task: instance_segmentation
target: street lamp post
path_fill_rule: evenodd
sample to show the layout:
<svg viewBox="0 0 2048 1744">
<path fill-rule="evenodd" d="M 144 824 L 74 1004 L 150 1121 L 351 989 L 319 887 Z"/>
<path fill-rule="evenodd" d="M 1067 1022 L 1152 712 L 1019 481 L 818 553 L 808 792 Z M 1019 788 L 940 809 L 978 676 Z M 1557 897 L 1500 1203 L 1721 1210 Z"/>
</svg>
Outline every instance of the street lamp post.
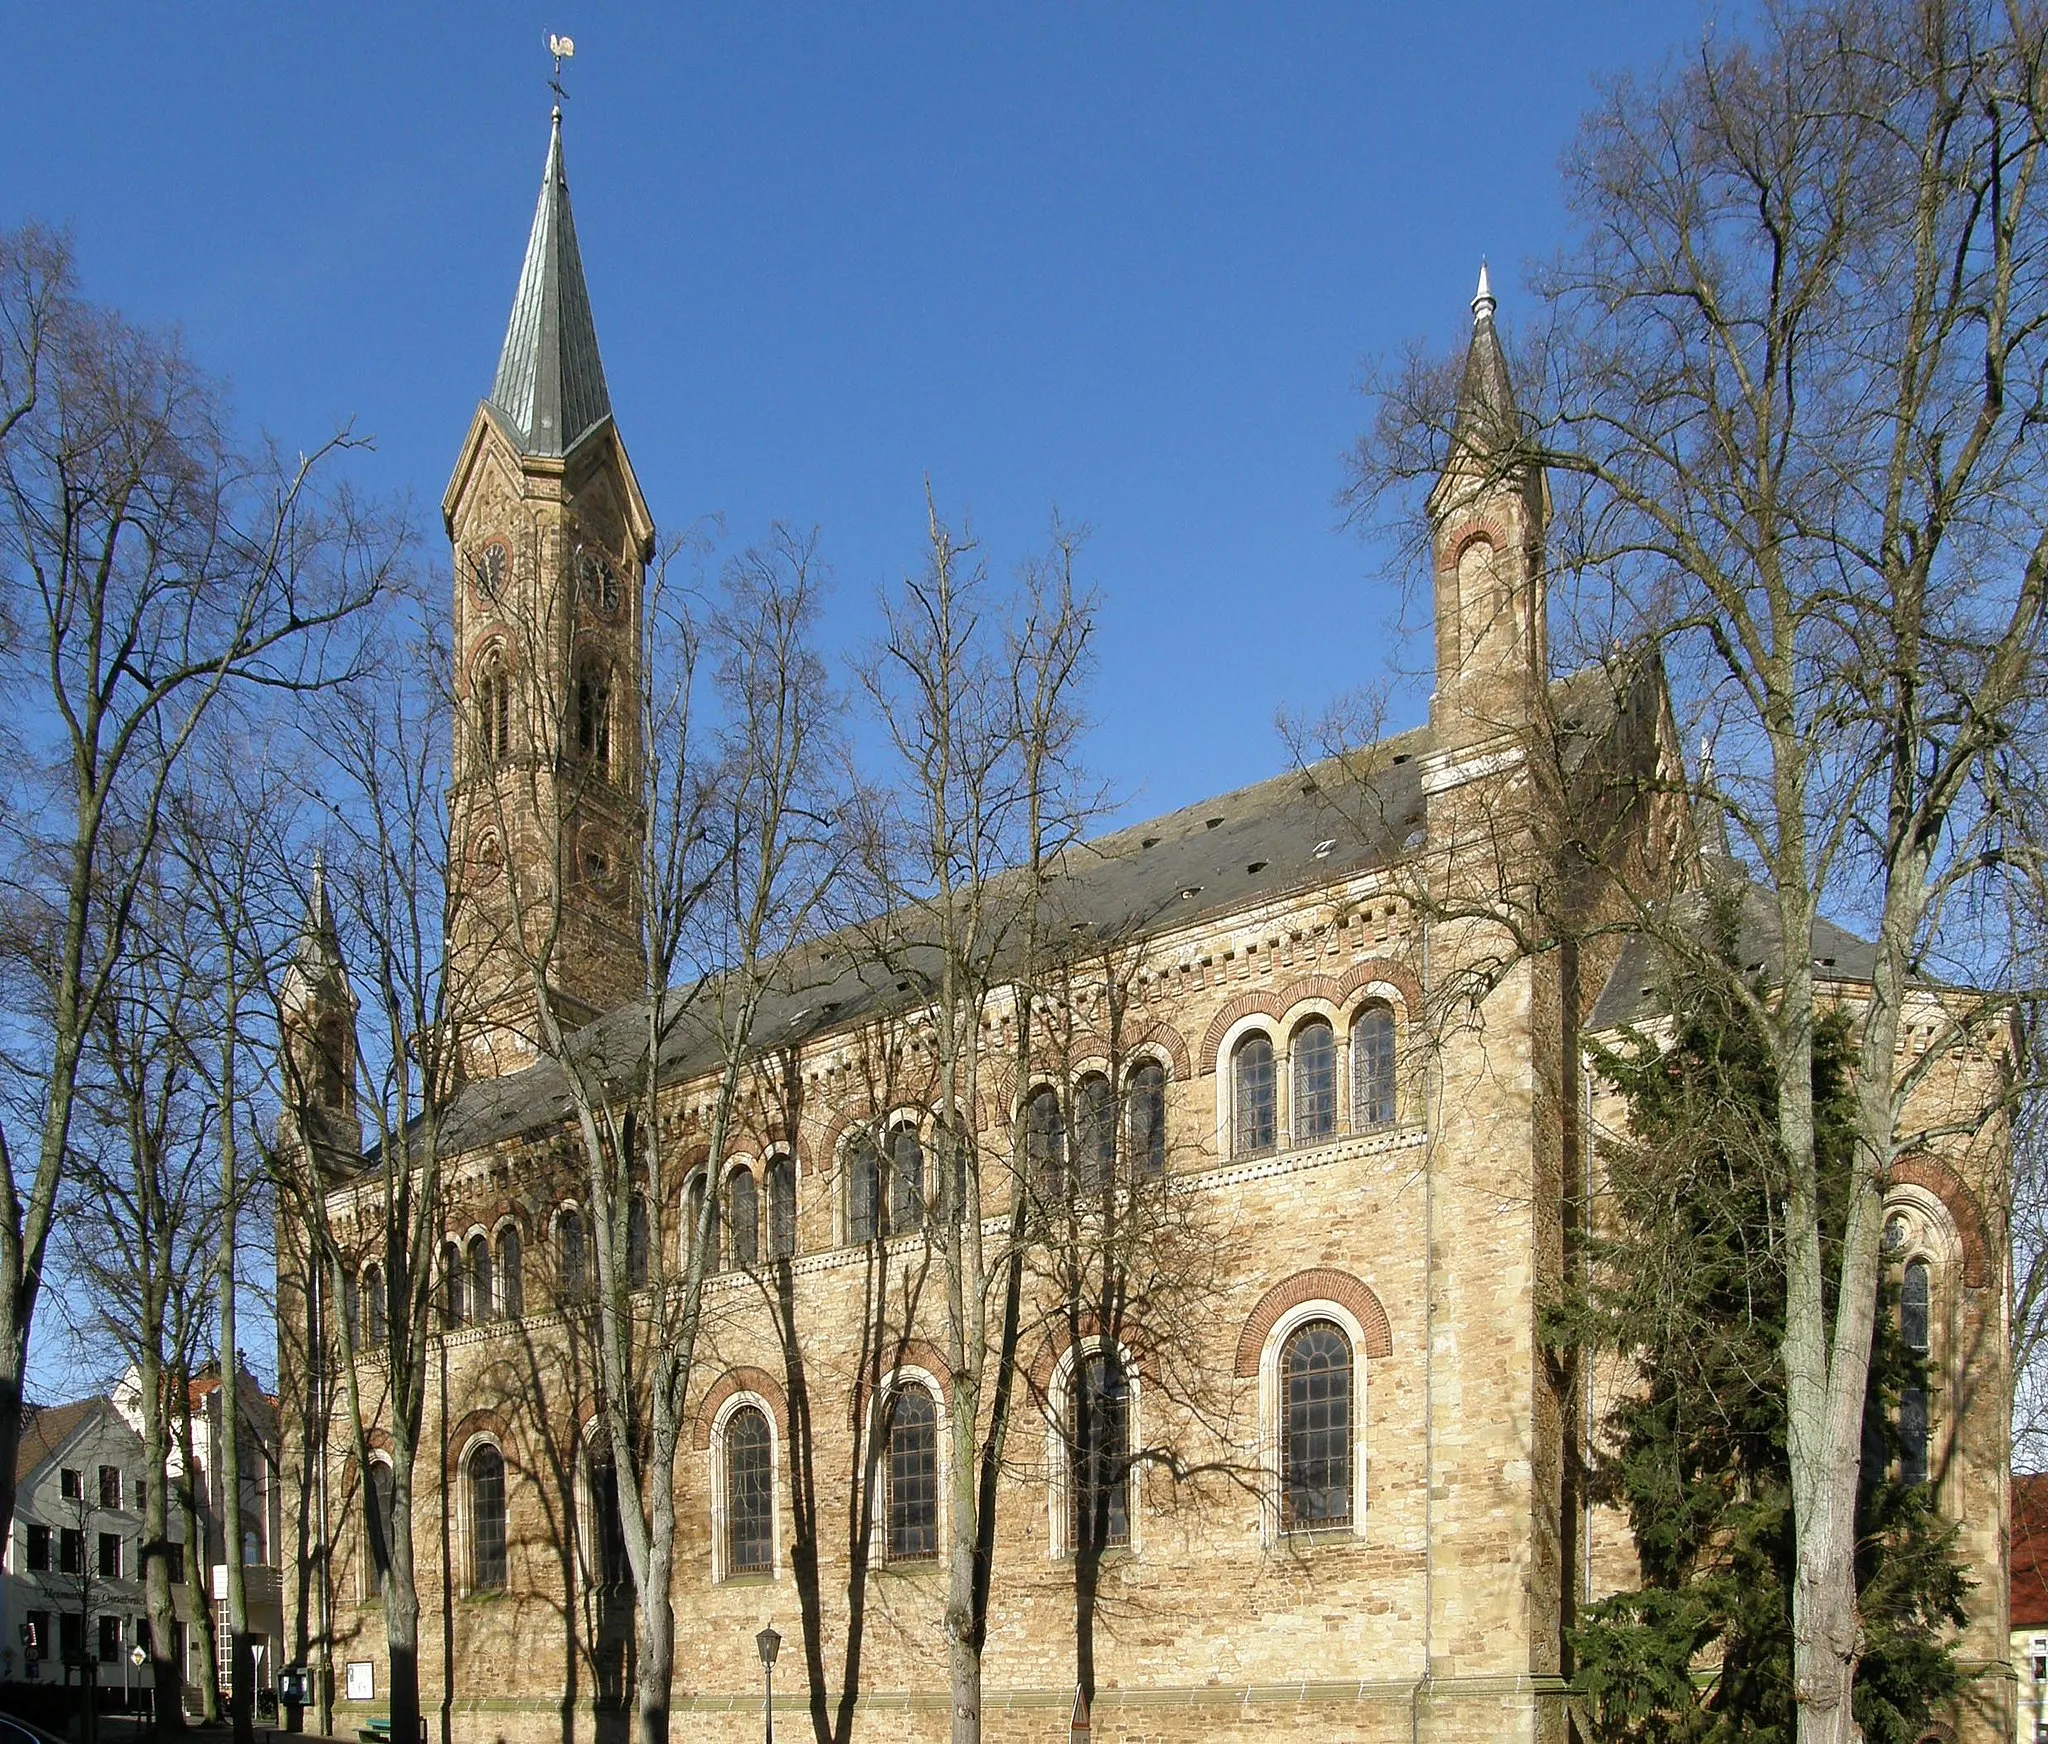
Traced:
<svg viewBox="0 0 2048 1744">
<path fill-rule="evenodd" d="M 772 1625 L 759 1632 L 756 1638 L 757 1646 L 764 1669 L 764 1744 L 773 1744 L 772 1675 L 782 1638 Z"/>
</svg>

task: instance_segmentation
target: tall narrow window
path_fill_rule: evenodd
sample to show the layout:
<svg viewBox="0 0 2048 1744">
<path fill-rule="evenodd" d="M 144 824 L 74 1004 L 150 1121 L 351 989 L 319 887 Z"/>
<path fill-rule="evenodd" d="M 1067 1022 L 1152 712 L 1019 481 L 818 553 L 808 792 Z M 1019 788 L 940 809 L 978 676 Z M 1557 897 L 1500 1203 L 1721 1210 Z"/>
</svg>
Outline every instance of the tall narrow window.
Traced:
<svg viewBox="0 0 2048 1744">
<path fill-rule="evenodd" d="M 1165 1110 L 1165 1070 L 1157 1061 L 1145 1061 L 1134 1067 L 1127 1081 L 1126 1106 L 1126 1140 L 1133 1176 L 1142 1179 L 1156 1179 L 1164 1174 L 1166 1155 Z"/>
<path fill-rule="evenodd" d="M 1353 1129 L 1368 1132 L 1393 1125 L 1397 1117 L 1395 1079 L 1395 1026 L 1392 1011 L 1384 1005 L 1369 1005 L 1361 1012 L 1352 1030 Z"/>
<path fill-rule="evenodd" d="M 1077 1188 L 1083 1193 L 1099 1195 L 1114 1177 L 1116 1141 L 1115 1097 L 1108 1078 L 1098 1073 L 1084 1076 L 1076 1087 L 1075 1124 Z"/>
<path fill-rule="evenodd" d="M 517 1225 L 508 1222 L 498 1236 L 498 1274 L 502 1311 L 507 1318 L 517 1319 L 523 1315 L 523 1279 L 521 1238 Z"/>
<path fill-rule="evenodd" d="M 467 1299 L 465 1266 L 461 1249 L 452 1242 L 442 1249 L 443 1315 L 444 1326 L 450 1329 L 458 1328 L 465 1323 Z"/>
<path fill-rule="evenodd" d="M 901 1234 L 916 1230 L 922 1223 L 925 1199 L 924 1160 L 920 1137 L 915 1126 L 905 1123 L 893 1129 L 889 1136 L 888 1233 Z"/>
<path fill-rule="evenodd" d="M 796 1246 L 796 1199 L 794 1166 L 787 1156 L 778 1156 L 769 1163 L 766 1176 L 769 1232 L 769 1257 L 776 1260 L 794 1258 Z"/>
<path fill-rule="evenodd" d="M 1901 1288 L 1899 1317 L 1902 1340 L 1920 1363 L 1910 1383 L 1901 1390 L 1899 1409 L 1900 1482 L 1914 1486 L 1926 1484 L 1929 1474 L 1929 1401 L 1924 1364 L 1931 1351 L 1931 1270 L 1926 1260 L 1916 1259 L 1906 1265 Z"/>
<path fill-rule="evenodd" d="M 1297 1146 L 1321 1142 L 1335 1135 L 1337 1123 L 1337 1072 L 1335 1035 L 1331 1024 L 1318 1017 L 1304 1022 L 1294 1033 L 1292 1048 L 1292 1119 L 1293 1141 Z"/>
<path fill-rule="evenodd" d="M 1239 1041 L 1232 1056 L 1233 1155 L 1243 1157 L 1262 1155 L 1274 1150 L 1277 1140 L 1277 1123 L 1274 1049 L 1270 1038 L 1262 1032 L 1253 1032 Z"/>
<path fill-rule="evenodd" d="M 1057 1199 L 1065 1193 L 1066 1153 L 1064 1121 L 1058 1092 L 1049 1086 L 1042 1086 L 1032 1092 L 1026 1103 L 1026 1156 L 1033 1186 L 1044 1197 Z"/>
<path fill-rule="evenodd" d="M 729 1575 L 772 1572 L 774 1539 L 772 1436 L 763 1411 L 748 1404 L 735 1411 L 727 1422 L 724 1438 L 725 1572 Z"/>
<path fill-rule="evenodd" d="M 625 1585 L 630 1577 L 616 1468 L 608 1454 L 593 1459 L 589 1469 L 590 1511 L 593 1540 L 590 1558 L 591 1574 L 600 1587 L 613 1588 Z"/>
<path fill-rule="evenodd" d="M 388 1293 L 381 1269 L 373 1263 L 365 1269 L 362 1277 L 361 1292 L 365 1310 L 369 1344 L 373 1348 L 382 1348 L 388 1340 Z"/>
<path fill-rule="evenodd" d="M 1076 1550 L 1122 1546 L 1129 1544 L 1129 1385 L 1121 1363 L 1108 1351 L 1095 1351 L 1076 1365 L 1069 1411 L 1068 1451 L 1071 1463 L 1070 1504 L 1070 1546 Z"/>
<path fill-rule="evenodd" d="M 1288 1336 L 1281 1358 L 1281 1446 L 1282 1524 L 1285 1530 L 1308 1530 L 1349 1525 L 1353 1518 L 1352 1475 L 1352 1354 L 1349 1340 L 1333 1322 L 1309 1321 Z"/>
<path fill-rule="evenodd" d="M 349 1342 L 358 1347 L 362 1344 L 359 1288 L 356 1279 L 345 1272 L 341 1282 L 342 1294 L 343 1322 Z"/>
<path fill-rule="evenodd" d="M 471 1238 L 468 1248 L 468 1279 L 472 1317 L 478 1321 L 489 1320 L 494 1312 L 496 1296 L 491 1248 L 487 1237 L 480 1233 Z"/>
<path fill-rule="evenodd" d="M 586 1295 L 588 1286 L 588 1259 L 583 1221 L 578 1211 L 569 1208 L 561 1213 L 557 1225 L 557 1243 L 559 1251 L 559 1274 L 562 1293 L 565 1299 L 574 1300 Z"/>
<path fill-rule="evenodd" d="M 366 1536 L 373 1589 L 379 1588 L 390 1569 L 392 1524 L 393 1474 L 391 1465 L 379 1459 L 370 1465 L 366 1497 Z"/>
<path fill-rule="evenodd" d="M 726 1214 L 728 1262 L 737 1267 L 752 1268 L 759 1261 L 759 1217 L 757 1184 L 752 1172 L 742 1166 L 728 1177 Z"/>
<path fill-rule="evenodd" d="M 608 774 L 610 758 L 610 676 L 601 665 L 592 660 L 578 668 L 574 692 L 574 729 L 576 754 L 598 775 Z"/>
<path fill-rule="evenodd" d="M 938 1555 L 938 1450 L 936 1406 L 929 1392 L 920 1385 L 905 1385 L 893 1393 L 886 1462 L 888 1557 L 891 1562 L 934 1562 Z"/>
<path fill-rule="evenodd" d="M 498 1449 L 486 1442 L 473 1451 L 468 1462 L 468 1478 L 471 1536 L 471 1588 L 476 1591 L 502 1590 L 507 1580 L 507 1533 L 504 1461 Z"/>
<path fill-rule="evenodd" d="M 882 1188 L 882 1173 L 880 1155 L 872 1139 L 863 1133 L 856 1136 L 846 1147 L 847 1183 L 848 1240 L 858 1244 L 875 1240 L 885 1232 L 881 1221 L 885 1209 Z"/>
<path fill-rule="evenodd" d="M 635 1193 L 628 1203 L 626 1252 L 628 1287 L 636 1290 L 646 1287 L 649 1277 L 651 1251 L 648 1204 L 643 1194 Z"/>
<path fill-rule="evenodd" d="M 715 1201 L 711 1208 L 711 1221 L 708 1233 L 705 1227 L 707 1186 L 705 1172 L 699 1168 L 687 1178 L 681 1202 L 681 1251 L 686 1265 L 697 1256 L 700 1241 L 708 1242 L 705 1251 L 705 1271 L 716 1270 L 718 1236 Z"/>
<path fill-rule="evenodd" d="M 481 760 L 488 765 L 498 765 L 509 756 L 509 722 L 510 690 L 509 677 L 499 656 L 492 654 L 479 670 L 475 688 L 478 746 Z"/>
</svg>

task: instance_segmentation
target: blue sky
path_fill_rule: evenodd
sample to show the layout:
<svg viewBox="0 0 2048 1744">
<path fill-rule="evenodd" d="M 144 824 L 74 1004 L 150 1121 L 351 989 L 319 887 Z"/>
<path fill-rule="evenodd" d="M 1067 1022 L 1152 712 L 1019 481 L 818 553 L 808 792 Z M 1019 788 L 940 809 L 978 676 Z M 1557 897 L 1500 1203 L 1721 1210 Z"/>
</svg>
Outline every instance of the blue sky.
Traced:
<svg viewBox="0 0 2048 1744">
<path fill-rule="evenodd" d="M 672 528 L 715 513 L 738 543 L 779 517 L 817 526 L 837 583 L 828 632 L 848 644 L 869 632 L 876 588 L 917 561 L 924 477 L 1006 565 L 1042 538 L 1051 509 L 1093 528 L 1087 569 L 1105 598 L 1093 763 L 1136 816 L 1254 780 L 1283 766 L 1275 707 L 1310 708 L 1383 672 L 1396 653 L 1385 559 L 1337 526 L 1343 454 L 1363 420 L 1360 363 L 1415 336 L 1456 341 L 1483 252 L 1511 328 L 1525 265 L 1563 240 L 1557 161 L 1599 74 L 1647 66 L 1697 40 L 1710 15 L 1692 0 L 1421 7 L 1047 4 L 1007 6 L 324 5 L 96 6 L 11 7 L 9 100 L 0 109 L 0 224 L 36 217 L 71 228 L 89 291 L 142 319 L 181 324 L 197 357 L 232 379 L 243 416 L 299 448 L 348 418 L 379 443 L 362 470 L 378 488 L 409 491 L 441 561 L 437 502 L 477 397 L 488 388 L 545 154 L 549 28 L 576 37 L 566 140 L 571 188 L 614 405 L 655 515 Z"/>
</svg>

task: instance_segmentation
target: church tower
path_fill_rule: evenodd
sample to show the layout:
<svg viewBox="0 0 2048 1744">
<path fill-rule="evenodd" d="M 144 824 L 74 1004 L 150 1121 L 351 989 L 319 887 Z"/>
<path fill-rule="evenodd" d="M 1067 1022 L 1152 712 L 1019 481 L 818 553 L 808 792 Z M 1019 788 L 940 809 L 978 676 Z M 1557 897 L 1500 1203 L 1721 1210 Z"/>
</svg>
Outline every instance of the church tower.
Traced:
<svg viewBox="0 0 2048 1744">
<path fill-rule="evenodd" d="M 613 419 L 570 207 L 557 107 L 535 216 L 492 389 L 476 412 L 442 505 L 454 561 L 454 689 L 457 702 L 450 849 L 448 970 L 467 1076 L 498 1076 L 532 1063 L 542 1032 L 542 992 L 561 1027 L 569 1029 L 640 994 L 641 590 L 655 529 Z"/>
<path fill-rule="evenodd" d="M 1483 265 L 1472 307 L 1474 321 L 1446 467 L 1427 501 L 1433 540 L 1437 686 L 1431 710 L 1439 756 L 1450 763 L 1513 744 L 1530 725 L 1549 673 L 1542 550 L 1550 503 L 1543 472 L 1519 453 L 1522 432 L 1509 373 L 1494 319 L 1496 303 Z"/>
</svg>

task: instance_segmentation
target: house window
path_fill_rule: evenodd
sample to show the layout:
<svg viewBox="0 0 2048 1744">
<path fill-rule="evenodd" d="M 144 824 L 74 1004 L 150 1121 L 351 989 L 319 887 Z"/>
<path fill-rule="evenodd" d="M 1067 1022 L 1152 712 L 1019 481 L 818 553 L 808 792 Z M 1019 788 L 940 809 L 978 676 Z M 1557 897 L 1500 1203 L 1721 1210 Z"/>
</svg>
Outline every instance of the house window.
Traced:
<svg viewBox="0 0 2048 1744">
<path fill-rule="evenodd" d="M 48 1572 L 51 1567 L 52 1545 L 52 1530 L 48 1525 L 30 1523 L 26 1529 L 26 1566 L 30 1572 Z"/>
<path fill-rule="evenodd" d="M 1321 1018 L 1311 1018 L 1295 1031 L 1292 1046 L 1292 1091 L 1291 1106 L 1293 1142 L 1299 1146 L 1322 1142 L 1335 1135 L 1337 1124 L 1337 1064 L 1333 1025 Z"/>
<path fill-rule="evenodd" d="M 857 1244 L 873 1241 L 884 1233 L 881 1222 L 884 1205 L 880 1154 L 872 1139 L 865 1134 L 859 1134 L 849 1143 L 846 1150 L 847 1172 L 847 1225 L 849 1242 Z"/>
<path fill-rule="evenodd" d="M 82 1473 L 78 1470 L 70 1468 L 60 1468 L 60 1494 L 64 1500 L 84 1500 L 84 1494 Z"/>
<path fill-rule="evenodd" d="M 1271 1038 L 1256 1030 L 1241 1039 L 1232 1054 L 1233 1156 L 1252 1157 L 1272 1152 L 1277 1142 L 1276 1090 L 1274 1052 Z"/>
<path fill-rule="evenodd" d="M 891 1562 L 931 1562 L 938 1558 L 938 1427 L 934 1397 L 922 1385 L 904 1385 L 892 1392 L 886 1459 L 887 1556 Z"/>
<path fill-rule="evenodd" d="M 60 1651 L 63 1661 L 68 1664 L 80 1660 L 83 1655 L 83 1628 L 82 1619 L 76 1612 L 65 1611 L 58 1614 Z"/>
<path fill-rule="evenodd" d="M 769 1163 L 766 1175 L 769 1218 L 769 1258 L 784 1259 L 793 1257 L 796 1249 L 796 1213 L 795 1170 L 789 1158 L 778 1156 Z"/>
<path fill-rule="evenodd" d="M 732 1171 L 727 1183 L 726 1222 L 730 1263 L 736 1267 L 751 1268 L 759 1261 L 759 1211 L 757 1182 L 749 1169 L 742 1167 Z"/>
<path fill-rule="evenodd" d="M 113 1664 L 119 1662 L 122 1645 L 122 1623 L 119 1615 L 103 1614 L 97 1620 L 97 1658 L 100 1664 Z"/>
<path fill-rule="evenodd" d="M 1157 1061 L 1146 1061 L 1137 1065 L 1128 1076 L 1126 1096 L 1126 1140 L 1134 1177 L 1153 1180 L 1164 1174 L 1166 1145 L 1165 1120 L 1165 1070 Z"/>
<path fill-rule="evenodd" d="M 186 1578 L 185 1563 L 185 1549 L 182 1543 L 174 1543 L 166 1546 L 169 1576 L 173 1584 L 182 1584 Z"/>
<path fill-rule="evenodd" d="M 1077 1187 L 1082 1193 L 1099 1194 L 1114 1178 L 1116 1139 L 1115 1099 L 1109 1080 L 1102 1074 L 1091 1073 L 1083 1077 L 1076 1088 L 1075 1123 Z"/>
<path fill-rule="evenodd" d="M 98 1468 L 99 1499 L 101 1508 L 118 1509 L 122 1506 L 122 1475 L 118 1467 L 103 1465 Z"/>
<path fill-rule="evenodd" d="M 492 1317 L 496 1296 L 492 1255 L 488 1238 L 480 1233 L 471 1237 L 468 1247 L 469 1288 L 472 1317 L 480 1322 Z"/>
<path fill-rule="evenodd" d="M 112 1579 L 120 1579 L 122 1572 L 122 1539 L 118 1533 L 100 1532 L 97 1536 L 97 1572 L 99 1576 Z"/>
<path fill-rule="evenodd" d="M 901 1234 L 916 1230 L 922 1223 L 925 1199 L 924 1160 L 920 1137 L 914 1125 L 902 1124 L 894 1128 L 889 1135 L 888 1234 Z"/>
<path fill-rule="evenodd" d="M 583 1221 L 578 1210 L 566 1209 L 560 1213 L 556 1228 L 560 1285 L 563 1298 L 571 1300 L 579 1299 L 587 1293 L 588 1281 L 587 1251 Z"/>
<path fill-rule="evenodd" d="M 1396 1123 L 1395 1060 L 1395 1026 L 1392 1010 L 1381 1003 L 1365 1007 L 1352 1029 L 1353 1124 L 1356 1131 L 1373 1131 Z"/>
<path fill-rule="evenodd" d="M 1352 1521 L 1352 1352 L 1350 1342 L 1336 1323 L 1312 1319 L 1294 1330 L 1287 1338 L 1280 1364 L 1282 1527 L 1287 1530 L 1309 1530 L 1350 1525 Z"/>
<path fill-rule="evenodd" d="M 59 1572 L 67 1574 L 83 1574 L 85 1570 L 85 1534 L 81 1528 L 65 1527 L 59 1531 Z"/>
<path fill-rule="evenodd" d="M 1025 1107 L 1026 1137 L 1026 1158 L 1032 1184 L 1043 1197 L 1056 1200 L 1064 1195 L 1066 1160 L 1064 1120 L 1058 1093 L 1051 1086 L 1041 1086 L 1030 1094 Z"/>
<path fill-rule="evenodd" d="M 146 1511 L 147 1481 L 138 1477 L 133 1484 L 133 1509 L 138 1515 Z"/>
<path fill-rule="evenodd" d="M 503 1313 L 508 1318 L 517 1319 L 523 1315 L 522 1237 L 516 1224 L 507 1223 L 498 1234 L 497 1268 Z"/>
<path fill-rule="evenodd" d="M 1069 1548 L 1076 1551 L 1129 1545 L 1129 1383 L 1121 1362 L 1110 1351 L 1096 1350 L 1076 1365 L 1069 1403 L 1068 1454 L 1071 1462 Z"/>
<path fill-rule="evenodd" d="M 774 1547 L 772 1435 L 765 1413 L 754 1405 L 743 1405 L 728 1418 L 723 1439 L 723 1491 L 725 1515 L 725 1574 L 729 1576 L 772 1572 Z"/>
<path fill-rule="evenodd" d="M 366 1535 L 372 1594 L 379 1590 L 390 1569 L 393 1513 L 393 1467 L 382 1460 L 370 1464 L 366 1511 Z"/>
<path fill-rule="evenodd" d="M 471 1586 L 474 1591 L 502 1591 L 507 1579 L 507 1527 L 504 1461 L 498 1448 L 485 1442 L 471 1453 L 468 1463 L 468 1493 L 471 1533 Z"/>
<path fill-rule="evenodd" d="M 593 1538 L 591 1574 L 601 1588 L 620 1588 L 630 1581 L 630 1565 L 626 1546 L 616 1468 L 608 1454 L 594 1458 L 589 1469 L 590 1510 Z"/>
</svg>

